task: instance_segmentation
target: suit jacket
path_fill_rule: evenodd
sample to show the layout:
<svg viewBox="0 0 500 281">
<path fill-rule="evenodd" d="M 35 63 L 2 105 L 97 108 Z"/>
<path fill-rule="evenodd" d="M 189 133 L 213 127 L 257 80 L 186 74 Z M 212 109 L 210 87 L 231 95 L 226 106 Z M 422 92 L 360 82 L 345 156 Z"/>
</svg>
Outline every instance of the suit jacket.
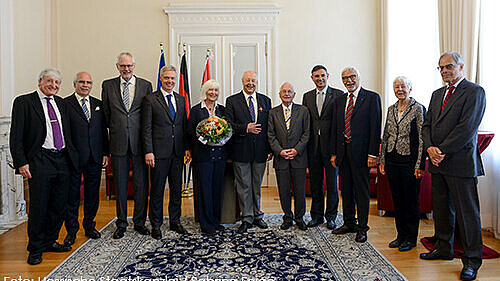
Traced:
<svg viewBox="0 0 500 281">
<path fill-rule="evenodd" d="M 19 167 L 30 163 L 35 155 L 40 152 L 45 141 L 47 132 L 45 116 L 41 102 L 37 91 L 16 97 L 13 104 L 12 113 L 12 118 L 9 143 L 15 169 L 18 174 Z M 78 165 L 78 155 L 71 141 L 71 125 L 69 121 L 68 111 L 62 98 L 58 96 L 53 96 L 60 113 L 65 145 L 73 168 L 77 169 Z"/>
<path fill-rule="evenodd" d="M 173 92 L 176 104 L 175 120 L 173 120 L 167 103 L 160 89 L 149 96 L 148 94 L 144 99 L 142 107 L 142 138 L 144 153 L 154 153 L 156 159 L 162 159 L 172 157 L 183 157 L 188 147 L 187 142 L 187 138 L 184 133 L 187 125 L 187 116 L 185 98 L 177 93 Z"/>
<path fill-rule="evenodd" d="M 224 160 L 227 158 L 226 145 L 222 146 L 211 146 L 201 143 L 196 135 L 196 128 L 199 122 L 209 117 L 209 113 L 205 108 L 201 108 L 201 103 L 199 103 L 191 108 L 187 128 L 187 133 L 190 143 L 191 152 L 192 158 L 194 163 L 201 162 L 207 162 L 213 160 Z M 219 104 L 218 104 L 215 111 L 215 115 L 219 117 L 225 117 L 225 107 Z"/>
<path fill-rule="evenodd" d="M 120 77 L 116 77 L 102 82 L 102 98 L 103 108 L 107 126 L 109 129 L 109 150 L 112 155 L 122 156 L 127 154 L 129 145 L 133 155 L 142 155 L 141 138 L 141 107 L 144 97 L 152 92 L 152 86 L 150 82 L 140 78 L 136 77 L 135 94 L 129 111 L 127 112 L 122 99 L 120 85 Z"/>
<path fill-rule="evenodd" d="M 283 108 L 281 104 L 278 106 L 273 108 L 269 111 L 268 130 L 268 138 L 270 146 L 274 154 L 273 167 L 276 169 L 301 168 L 307 168 L 308 163 L 307 152 L 307 145 L 310 133 L 310 118 L 308 110 L 305 106 L 294 104 L 293 103 L 292 108 L 289 131 L 287 130 L 285 121 Z M 299 153 L 293 158 L 295 159 L 287 160 L 280 156 L 280 152 L 284 149 L 288 149 L 293 148 Z"/>
<path fill-rule="evenodd" d="M 355 163 L 358 167 L 366 167 L 368 155 L 378 156 L 380 147 L 381 135 L 381 102 L 380 97 L 377 93 L 361 88 L 355 103 L 351 117 L 351 134 L 352 140 L 351 144 Z M 342 96 L 338 97 L 334 104 L 334 109 L 331 133 L 332 145 L 332 155 L 336 155 L 336 163 L 338 167 L 341 163 L 345 155 L 345 142 L 344 138 L 345 122 L 345 109 L 348 97 L 348 93 L 344 93 Z"/>
<path fill-rule="evenodd" d="M 259 93 L 255 93 L 257 101 L 257 107 L 258 113 L 256 123 L 261 124 L 262 131 L 258 135 L 247 133 L 247 125 L 252 122 L 249 109 L 242 90 L 240 92 L 227 98 L 226 103 L 226 116 L 233 129 L 233 135 L 230 147 L 230 155 L 232 160 L 236 162 L 242 162 L 247 163 L 252 162 L 265 163 L 267 160 L 267 155 L 271 152 L 267 137 L 268 115 L 271 105 L 271 100 L 266 96 Z"/>
<path fill-rule="evenodd" d="M 334 88 L 328 86 L 322 108 L 321 115 L 318 113 L 316 88 L 304 94 L 303 101 L 303 105 L 306 106 L 310 114 L 311 132 L 308 144 L 308 150 L 309 156 L 315 155 L 320 151 L 322 152 L 322 156 L 329 158 L 331 149 L 331 142 L 330 138 L 331 134 L 331 127 L 333 107 L 333 103 L 335 99 L 343 94 L 341 90 Z M 312 161 L 316 161 L 316 159 L 311 159 Z M 322 147 L 318 147 L 320 143 Z"/>
<path fill-rule="evenodd" d="M 486 102 L 484 89 L 480 86 L 464 79 L 457 86 L 454 92 L 443 111 L 441 113 L 441 107 L 446 90 L 445 86 L 433 92 L 429 106 L 428 114 L 425 117 L 422 131 L 425 151 L 429 146 L 437 146 L 446 156 L 438 166 L 434 166 L 431 162 L 428 169 L 432 173 L 441 173 L 445 175 L 465 177 L 473 177 L 484 175 L 484 171 L 477 143 L 477 132 L 485 110 Z"/>
<path fill-rule="evenodd" d="M 75 93 L 64 99 L 67 107 L 71 124 L 71 137 L 74 145 L 79 155 L 79 167 L 81 168 L 86 165 L 90 161 L 94 161 L 95 163 L 102 164 L 102 157 L 109 154 L 108 141 L 108 135 L 103 111 L 102 102 L 94 97 L 88 96 L 89 102 L 90 120 L 87 120 L 77 98 L 81 99 L 82 98 Z"/>
</svg>

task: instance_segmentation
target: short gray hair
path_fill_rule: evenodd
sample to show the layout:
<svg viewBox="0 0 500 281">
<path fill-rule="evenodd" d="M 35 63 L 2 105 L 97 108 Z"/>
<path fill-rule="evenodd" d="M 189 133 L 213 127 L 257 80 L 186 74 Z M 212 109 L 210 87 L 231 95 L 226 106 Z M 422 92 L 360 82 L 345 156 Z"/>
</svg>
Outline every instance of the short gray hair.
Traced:
<svg viewBox="0 0 500 281">
<path fill-rule="evenodd" d="M 354 71 L 359 79 L 360 77 L 360 73 L 356 67 L 352 66 L 348 66 L 346 67 L 341 71 L 341 75 L 346 72 L 349 71 Z"/>
<path fill-rule="evenodd" d="M 394 85 L 397 81 L 403 82 L 407 87 L 408 88 L 412 89 L 412 83 L 407 77 L 403 76 L 398 76 L 394 79 L 393 83 L 393 87 Z"/>
<path fill-rule="evenodd" d="M 460 65 L 464 64 L 462 56 L 457 52 L 449 51 L 448 52 L 444 52 L 440 57 L 438 63 L 439 65 L 439 63 L 443 57 L 447 56 L 451 56 L 454 60 L 456 64 Z"/>
<path fill-rule="evenodd" d="M 163 66 L 160 70 L 160 76 L 162 76 L 164 72 L 168 71 L 172 71 L 176 73 L 177 73 L 177 71 L 175 67 L 176 66 L 170 65 L 165 65 L 167 66 Z"/>
<path fill-rule="evenodd" d="M 293 92 L 295 92 L 295 89 L 293 85 L 289 82 L 285 81 L 280 87 L 280 93 L 281 91 L 283 87 L 283 86 L 287 84 L 291 86 Z"/>
<path fill-rule="evenodd" d="M 211 89 L 216 89 L 220 91 L 220 84 L 214 79 L 210 79 L 204 83 L 201 89 L 201 100 L 205 100 L 206 98 L 206 93 Z"/>
<path fill-rule="evenodd" d="M 125 56 L 129 56 L 132 60 L 132 61 L 135 65 L 135 60 L 133 56 L 130 52 L 122 52 L 117 56 L 116 61 L 117 66 L 120 62 L 121 57 Z"/>
<path fill-rule="evenodd" d="M 90 75 L 88 76 L 91 76 L 90 73 L 89 73 L 86 71 L 81 71 L 75 74 L 73 82 L 75 83 L 79 82 L 76 80 L 78 79 L 78 75 L 81 73 L 86 73 Z"/>
<path fill-rule="evenodd" d="M 38 80 L 39 81 L 40 81 L 44 78 L 42 77 L 48 76 L 57 78 L 62 81 L 62 75 L 60 71 L 54 68 L 49 68 L 42 70 L 39 75 Z"/>
</svg>

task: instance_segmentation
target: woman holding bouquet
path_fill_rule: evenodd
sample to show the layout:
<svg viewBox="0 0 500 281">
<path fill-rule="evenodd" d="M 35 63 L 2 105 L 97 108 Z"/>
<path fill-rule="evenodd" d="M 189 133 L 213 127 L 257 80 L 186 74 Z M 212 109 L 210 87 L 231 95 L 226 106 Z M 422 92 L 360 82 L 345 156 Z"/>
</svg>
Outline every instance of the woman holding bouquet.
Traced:
<svg viewBox="0 0 500 281">
<path fill-rule="evenodd" d="M 219 83 L 215 80 L 208 80 L 202 85 L 201 95 L 202 101 L 191 108 L 187 129 L 188 136 L 191 143 L 193 170 L 197 179 L 198 206 L 199 212 L 200 224 L 202 232 L 211 236 L 215 234 L 216 230 L 222 230 L 225 228 L 220 224 L 221 212 L 221 196 L 227 152 L 224 144 L 230 137 L 230 126 L 223 118 L 225 111 L 225 107 L 217 103 L 219 92 Z"/>
</svg>

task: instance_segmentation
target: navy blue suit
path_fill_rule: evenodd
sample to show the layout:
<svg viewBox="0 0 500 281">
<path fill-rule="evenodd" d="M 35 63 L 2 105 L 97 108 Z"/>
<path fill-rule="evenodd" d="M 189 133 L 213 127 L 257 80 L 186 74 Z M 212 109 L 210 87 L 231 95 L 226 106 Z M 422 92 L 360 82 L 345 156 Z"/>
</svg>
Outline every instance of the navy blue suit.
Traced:
<svg viewBox="0 0 500 281">
<path fill-rule="evenodd" d="M 64 99 L 68 109 L 70 124 L 71 122 L 71 137 L 79 157 L 79 167 L 71 172 L 70 180 L 70 184 L 65 222 L 65 226 L 68 234 L 76 234 L 79 228 L 78 217 L 78 211 L 80 200 L 80 186 L 82 172 L 84 176 L 84 212 L 83 227 L 87 230 L 93 230 L 95 227 L 94 219 L 97 213 L 99 202 L 99 190 L 101 177 L 103 156 L 109 155 L 108 144 L 108 135 L 101 101 L 88 95 L 86 105 L 90 113 L 89 121 L 85 116 L 79 101 L 81 98 L 78 94 L 74 94 Z"/>
<path fill-rule="evenodd" d="M 369 168 L 367 164 L 368 155 L 378 156 L 381 136 L 381 102 L 380 97 L 377 93 L 361 88 L 355 103 L 351 117 L 351 143 L 347 142 L 344 136 L 345 124 L 345 109 L 348 97 L 348 93 L 345 93 L 334 101 L 334 109 L 331 134 L 332 144 L 332 155 L 336 155 L 336 164 L 339 169 L 343 206 L 344 224 L 350 228 L 365 231 L 369 229 L 368 225 L 369 201 Z M 358 223 L 356 226 L 356 208 L 358 217 Z"/>
<path fill-rule="evenodd" d="M 187 134 L 189 138 L 192 158 L 193 170 L 196 175 L 197 183 L 198 201 L 200 224 L 202 231 L 208 231 L 215 230 L 220 223 L 221 217 L 221 203 L 222 189 L 224 177 L 225 166 L 227 155 L 226 146 L 213 146 L 205 145 L 199 141 L 196 135 L 196 128 L 199 122 L 209 117 L 208 109 L 202 108 L 200 102 L 191 109 L 187 127 Z M 225 107 L 219 104 L 216 108 L 215 115 L 219 117 L 223 117 L 225 113 Z"/>
</svg>

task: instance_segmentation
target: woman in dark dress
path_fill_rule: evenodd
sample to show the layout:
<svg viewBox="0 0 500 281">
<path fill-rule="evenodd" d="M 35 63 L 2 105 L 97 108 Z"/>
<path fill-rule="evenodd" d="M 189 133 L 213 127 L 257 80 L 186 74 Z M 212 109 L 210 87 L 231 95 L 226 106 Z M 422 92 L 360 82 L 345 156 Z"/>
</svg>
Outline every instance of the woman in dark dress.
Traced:
<svg viewBox="0 0 500 281">
<path fill-rule="evenodd" d="M 199 122 L 213 116 L 223 117 L 225 113 L 225 107 L 217 103 L 220 88 L 219 83 L 215 80 L 209 80 L 204 83 L 201 92 L 202 101 L 193 107 L 191 109 L 188 121 L 187 131 L 190 142 L 193 170 L 197 179 L 197 184 L 198 206 L 201 230 L 204 233 L 211 236 L 215 234 L 217 230 L 222 230 L 225 228 L 220 224 L 221 216 L 221 194 L 222 190 L 225 166 L 227 155 L 225 146 L 212 146 L 202 143 L 196 133 L 196 128 Z"/>
<path fill-rule="evenodd" d="M 388 180 L 392 195 L 395 211 L 395 220 L 397 232 L 397 238 L 388 244 L 390 248 L 397 248 L 401 251 L 408 251 L 416 246 L 419 223 L 419 202 L 420 180 L 423 176 L 425 171 L 425 161 L 421 131 L 426 108 L 409 95 L 412 89 L 411 81 L 403 76 L 397 76 L 393 83 L 393 88 L 398 101 L 388 108 L 386 121 L 381 145 L 380 172 L 387 175 Z"/>
</svg>

